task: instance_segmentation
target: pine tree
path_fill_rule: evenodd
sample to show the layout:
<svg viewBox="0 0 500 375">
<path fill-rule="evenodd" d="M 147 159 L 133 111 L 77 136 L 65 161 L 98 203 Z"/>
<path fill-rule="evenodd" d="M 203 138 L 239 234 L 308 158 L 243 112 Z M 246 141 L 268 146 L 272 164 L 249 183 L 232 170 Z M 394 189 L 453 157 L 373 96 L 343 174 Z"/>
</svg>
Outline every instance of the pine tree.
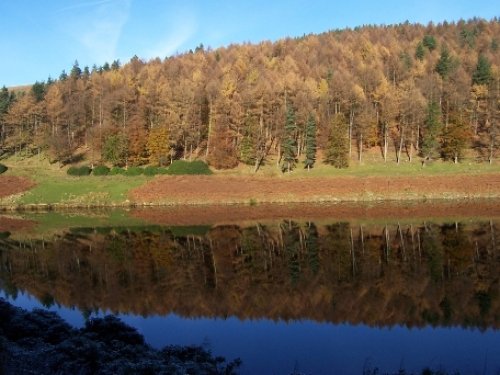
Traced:
<svg viewBox="0 0 500 375">
<path fill-rule="evenodd" d="M 9 106 L 11 102 L 11 96 L 8 89 L 4 86 L 3 86 L 0 92 L 0 115 L 7 113 Z"/>
<path fill-rule="evenodd" d="M 328 143 L 327 154 L 325 159 L 325 163 L 330 164 L 338 168 L 347 168 L 349 165 L 349 139 L 347 131 L 348 125 L 343 114 L 336 114 L 333 119 Z"/>
<path fill-rule="evenodd" d="M 313 167 L 316 160 L 316 151 L 317 147 L 316 138 L 316 123 L 314 118 L 312 114 L 310 114 L 306 125 L 305 134 L 306 149 L 304 162 L 305 166 L 309 171 Z"/>
<path fill-rule="evenodd" d="M 127 160 L 126 160 L 128 152 L 128 141 L 124 134 L 117 134 L 116 135 L 112 135 L 107 138 L 103 146 L 102 152 L 102 156 L 103 160 L 111 162 L 114 166 L 122 166 L 126 164 Z"/>
<path fill-rule="evenodd" d="M 256 159 L 256 155 L 255 144 L 253 136 L 254 133 L 252 124 L 251 119 L 247 117 L 245 120 L 246 124 L 245 129 L 242 140 L 239 146 L 239 160 L 244 163 L 248 165 L 253 165 Z"/>
<path fill-rule="evenodd" d="M 295 120 L 295 115 L 294 111 L 292 107 L 287 107 L 286 120 L 281 146 L 283 153 L 281 170 L 284 172 L 290 172 L 294 168 L 297 161 L 297 145 L 295 137 L 297 126 Z"/>
<path fill-rule="evenodd" d="M 439 144 L 439 137 L 441 133 L 442 128 L 441 117 L 441 111 L 438 103 L 432 101 L 428 103 L 422 138 L 421 151 L 422 156 L 426 159 L 430 159 L 437 156 Z"/>
<path fill-rule="evenodd" d="M 46 90 L 46 86 L 44 82 L 40 82 L 36 81 L 31 88 L 31 92 L 37 103 L 43 100 L 45 96 Z"/>
<path fill-rule="evenodd" d="M 437 43 L 435 38 L 431 35 L 425 35 L 422 41 L 423 46 L 427 47 L 429 51 L 433 51 L 436 47 Z"/>
<path fill-rule="evenodd" d="M 423 61 L 423 60 L 425 53 L 424 47 L 422 43 L 423 42 L 419 42 L 416 48 L 415 55 L 415 56 L 418 60 Z"/>
<path fill-rule="evenodd" d="M 440 59 L 438 61 L 435 68 L 436 72 L 440 75 L 443 80 L 446 80 L 449 76 L 452 70 L 453 66 L 453 60 L 447 48 L 443 47 L 441 51 Z"/>
<path fill-rule="evenodd" d="M 81 77 L 81 74 L 82 72 L 79 66 L 79 64 L 77 60 L 76 59 L 73 65 L 70 73 L 70 77 L 73 79 L 77 79 Z"/>
<path fill-rule="evenodd" d="M 473 74 L 472 79 L 472 84 L 483 85 L 488 85 L 492 78 L 491 65 L 487 58 L 481 53 L 478 58 L 476 69 Z"/>
</svg>

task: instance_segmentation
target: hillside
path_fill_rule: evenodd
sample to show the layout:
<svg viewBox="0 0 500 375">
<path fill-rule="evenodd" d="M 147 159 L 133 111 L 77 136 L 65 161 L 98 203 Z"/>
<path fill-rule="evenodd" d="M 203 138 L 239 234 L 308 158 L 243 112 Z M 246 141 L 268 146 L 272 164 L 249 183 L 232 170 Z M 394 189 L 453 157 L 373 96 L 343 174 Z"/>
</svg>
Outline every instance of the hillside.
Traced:
<svg viewBox="0 0 500 375">
<path fill-rule="evenodd" d="M 135 57 L 122 66 L 118 61 L 91 69 L 74 64 L 69 73 L 63 72 L 57 81 L 38 82 L 23 93 L 14 93 L 4 88 L 0 94 L 0 155 L 48 153 L 52 161 L 96 163 L 119 165 L 167 164 L 174 158 L 201 158 L 217 169 L 233 168 L 240 164 L 249 164 L 256 170 L 270 159 L 285 172 L 324 161 L 341 169 L 356 161 L 363 163 L 366 149 L 379 149 L 379 161 L 414 162 L 441 159 L 458 162 L 467 157 L 475 161 L 492 162 L 498 155 L 500 99 L 500 21 L 473 20 L 422 26 L 408 23 L 390 26 L 367 26 L 256 44 L 233 45 L 215 50 L 201 46 L 194 51 L 162 60 L 157 59 L 147 62 Z"/>
</svg>

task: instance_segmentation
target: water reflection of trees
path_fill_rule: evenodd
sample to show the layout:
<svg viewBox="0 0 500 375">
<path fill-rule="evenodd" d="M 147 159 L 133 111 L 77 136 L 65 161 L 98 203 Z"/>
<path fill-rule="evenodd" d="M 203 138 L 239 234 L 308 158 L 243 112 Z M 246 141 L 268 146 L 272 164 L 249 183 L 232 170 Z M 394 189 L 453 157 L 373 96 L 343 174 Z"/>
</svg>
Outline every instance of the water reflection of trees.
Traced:
<svg viewBox="0 0 500 375">
<path fill-rule="evenodd" d="M 20 290 L 26 290 L 48 305 L 55 302 L 76 307 L 84 311 L 102 308 L 118 312 L 131 312 L 144 315 L 174 312 L 186 316 L 205 316 L 284 319 L 312 319 L 320 321 L 362 323 L 373 325 L 404 324 L 414 326 L 429 324 L 498 327 L 500 318 L 499 281 L 500 258 L 496 238 L 498 222 L 435 224 L 431 223 L 351 224 L 347 222 L 322 224 L 309 222 L 301 223 L 287 220 L 278 223 L 240 227 L 235 225 L 217 226 L 204 231 L 189 228 L 182 230 L 157 227 L 145 228 L 82 228 L 48 239 L 13 240 L 8 238 L 0 239 L 1 285 L 6 293 L 14 295 Z"/>
</svg>

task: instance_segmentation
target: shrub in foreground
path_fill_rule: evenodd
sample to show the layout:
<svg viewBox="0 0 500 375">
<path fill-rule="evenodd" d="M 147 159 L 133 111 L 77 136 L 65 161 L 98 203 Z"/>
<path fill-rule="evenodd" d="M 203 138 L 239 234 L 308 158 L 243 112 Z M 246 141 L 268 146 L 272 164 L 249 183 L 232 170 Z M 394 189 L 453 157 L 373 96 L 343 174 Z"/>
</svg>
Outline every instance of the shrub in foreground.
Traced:
<svg viewBox="0 0 500 375">
<path fill-rule="evenodd" d="M 110 168 L 106 166 L 102 165 L 98 166 L 97 166 L 93 169 L 92 174 L 96 176 L 105 176 L 109 175 L 110 171 Z"/>
<path fill-rule="evenodd" d="M 192 161 L 192 162 L 181 160 L 174 160 L 168 170 L 168 175 L 209 175 L 213 173 L 210 169 L 206 163 L 200 160 Z"/>
<path fill-rule="evenodd" d="M 144 169 L 144 175 L 149 176 L 153 176 L 159 174 L 158 171 L 159 167 L 153 166 L 149 166 L 145 168 Z"/>
<path fill-rule="evenodd" d="M 168 169 L 164 167 L 150 166 L 144 168 L 144 175 L 148 176 L 161 175 L 168 174 Z"/>
<path fill-rule="evenodd" d="M 144 173 L 144 171 L 142 168 L 138 167 L 130 167 L 124 171 L 124 175 L 129 176 L 136 176 L 140 175 Z"/>
<path fill-rule="evenodd" d="M 8 167 L 2 164 L 0 164 L 0 174 L 1 174 L 7 171 L 8 169 Z"/>
<path fill-rule="evenodd" d="M 86 166 L 77 167 L 75 166 L 71 166 L 73 167 L 69 167 L 67 171 L 67 174 L 71 176 L 88 176 L 91 172 L 92 171 L 90 167 Z"/>
<path fill-rule="evenodd" d="M 124 169 L 120 167 L 112 167 L 109 173 L 111 175 L 123 175 L 125 173 L 125 169 Z"/>
</svg>

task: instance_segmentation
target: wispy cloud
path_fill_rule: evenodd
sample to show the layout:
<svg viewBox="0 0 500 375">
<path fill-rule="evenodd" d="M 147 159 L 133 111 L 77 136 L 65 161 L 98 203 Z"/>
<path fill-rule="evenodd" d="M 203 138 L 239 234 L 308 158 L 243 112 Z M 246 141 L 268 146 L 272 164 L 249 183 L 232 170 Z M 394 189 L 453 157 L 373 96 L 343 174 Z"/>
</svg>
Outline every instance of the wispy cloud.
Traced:
<svg viewBox="0 0 500 375">
<path fill-rule="evenodd" d="M 182 10 L 178 9 L 175 11 L 176 19 L 169 19 L 167 23 L 169 26 L 162 39 L 151 48 L 145 51 L 146 57 L 150 58 L 154 58 L 158 57 L 163 58 L 171 55 L 179 51 L 183 46 L 195 33 L 198 27 L 194 13 L 185 9 Z"/>
<path fill-rule="evenodd" d="M 110 62 L 116 58 L 116 52 L 122 30 L 128 19 L 131 5 L 131 0 L 96 0 L 94 1 L 85 1 L 60 9 L 63 14 L 65 31 L 74 38 L 77 43 L 83 48 L 85 57 L 90 60 L 99 64 L 106 61 Z"/>
<path fill-rule="evenodd" d="M 58 10 L 58 12 L 65 12 L 65 11 L 77 9 L 91 7 L 99 6 L 114 2 L 116 0 L 96 0 L 92 1 L 85 1 L 78 3 L 73 4 L 63 7 Z"/>
</svg>

